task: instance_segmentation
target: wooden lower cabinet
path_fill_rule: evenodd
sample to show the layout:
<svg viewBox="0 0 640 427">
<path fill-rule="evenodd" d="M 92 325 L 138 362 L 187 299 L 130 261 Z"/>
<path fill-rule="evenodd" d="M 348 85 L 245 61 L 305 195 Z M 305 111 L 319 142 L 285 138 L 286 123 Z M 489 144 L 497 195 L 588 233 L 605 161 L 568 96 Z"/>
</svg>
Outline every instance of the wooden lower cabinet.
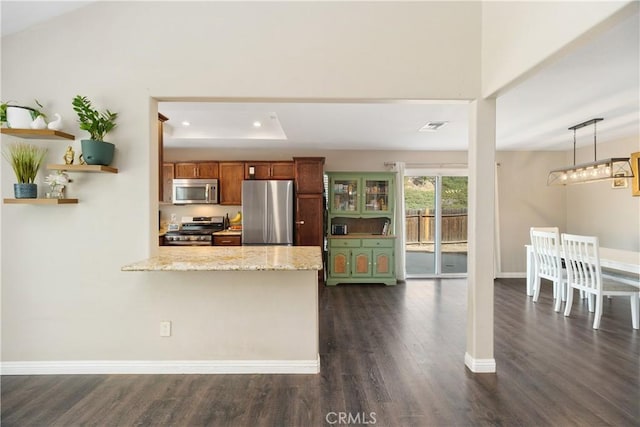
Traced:
<svg viewBox="0 0 640 427">
<path fill-rule="evenodd" d="M 323 246 L 323 228 L 324 200 L 322 194 L 296 194 L 295 219 L 295 245 L 300 246 Z"/>
<path fill-rule="evenodd" d="M 241 246 L 241 235 L 231 235 L 233 236 L 225 235 L 213 235 L 213 246 Z"/>
<path fill-rule="evenodd" d="M 175 175 L 174 170 L 174 163 L 164 163 L 162 167 L 162 197 L 161 202 L 171 203 L 173 195 L 173 180 Z"/>
<path fill-rule="evenodd" d="M 332 286 L 341 283 L 381 283 L 387 285 L 396 285 L 394 269 L 395 261 L 394 252 L 395 238 L 329 238 L 329 259 L 328 274 L 326 284 Z"/>
</svg>

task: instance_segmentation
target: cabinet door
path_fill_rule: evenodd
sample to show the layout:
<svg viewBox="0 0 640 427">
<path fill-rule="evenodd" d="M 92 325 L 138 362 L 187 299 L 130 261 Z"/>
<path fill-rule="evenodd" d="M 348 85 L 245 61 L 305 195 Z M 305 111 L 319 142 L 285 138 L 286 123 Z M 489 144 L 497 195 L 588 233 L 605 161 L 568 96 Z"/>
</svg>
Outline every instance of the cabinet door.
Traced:
<svg viewBox="0 0 640 427">
<path fill-rule="evenodd" d="M 373 277 L 394 277 L 394 253 L 392 249 L 373 249 L 372 253 L 373 263 Z"/>
<path fill-rule="evenodd" d="M 351 272 L 353 277 L 372 277 L 372 249 L 352 249 L 352 257 L 351 264 L 352 268 Z"/>
<path fill-rule="evenodd" d="M 341 249 L 331 248 L 329 255 L 329 275 L 332 277 L 336 277 L 345 278 L 350 277 L 350 261 L 351 251 L 348 249 Z"/>
<path fill-rule="evenodd" d="M 271 171 L 270 179 L 279 179 L 286 180 L 295 178 L 294 169 L 294 162 L 271 162 Z"/>
<path fill-rule="evenodd" d="M 324 211 L 323 194 L 296 194 L 295 231 L 295 244 L 298 246 L 323 246 L 323 225 Z"/>
<path fill-rule="evenodd" d="M 244 176 L 244 162 L 219 162 L 219 181 L 220 203 L 222 205 L 241 205 L 242 195 L 242 183 Z"/>
<path fill-rule="evenodd" d="M 197 162 L 197 168 L 198 178 L 207 179 L 217 179 L 219 176 L 219 166 L 218 162 Z"/>
<path fill-rule="evenodd" d="M 359 201 L 360 179 L 352 177 L 342 177 L 336 176 L 331 178 L 330 185 L 330 211 L 333 213 L 348 213 L 352 214 L 357 213 L 360 211 Z"/>
<path fill-rule="evenodd" d="M 175 163 L 175 179 L 190 178 L 198 178 L 197 171 L 197 163 L 193 162 L 185 162 L 181 163 Z"/>
<path fill-rule="evenodd" d="M 162 169 L 162 184 L 163 196 L 161 201 L 169 203 L 172 202 L 172 188 L 174 176 L 174 163 L 164 163 Z"/>
<path fill-rule="evenodd" d="M 213 245 L 216 246 L 241 246 L 241 236 L 226 236 L 214 235 L 213 238 Z"/>
<path fill-rule="evenodd" d="M 363 192 L 364 196 L 362 200 L 363 204 L 361 207 L 361 213 L 373 213 L 371 212 L 389 213 L 393 208 L 393 180 L 387 177 L 377 177 L 373 176 L 369 177 L 365 176 L 362 181 L 363 187 Z"/>
<path fill-rule="evenodd" d="M 324 192 L 324 157 L 294 157 L 294 167 L 296 191 L 299 194 L 303 193 L 312 194 L 320 194 Z"/>
<path fill-rule="evenodd" d="M 270 179 L 270 163 L 257 161 L 250 162 L 245 162 L 245 179 L 249 179 L 264 180 Z M 250 169 L 253 168 L 253 178 L 251 178 Z"/>
</svg>

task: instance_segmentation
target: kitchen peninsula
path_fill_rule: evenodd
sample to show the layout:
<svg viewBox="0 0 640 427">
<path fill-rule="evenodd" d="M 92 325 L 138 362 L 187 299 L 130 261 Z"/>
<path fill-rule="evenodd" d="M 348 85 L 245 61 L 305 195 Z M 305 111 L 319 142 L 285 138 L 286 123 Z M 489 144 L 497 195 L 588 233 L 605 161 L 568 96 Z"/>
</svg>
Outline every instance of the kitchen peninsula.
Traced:
<svg viewBox="0 0 640 427">
<path fill-rule="evenodd" d="M 122 271 L 154 274 L 153 281 L 144 280 L 144 286 L 178 287 L 185 289 L 185 297 L 175 303 L 190 307 L 188 319 L 174 319 L 169 312 L 166 317 L 173 322 L 173 334 L 168 339 L 198 355 L 198 360 L 188 360 L 179 370 L 184 373 L 319 373 L 318 271 L 322 269 L 321 248 L 306 246 L 210 246 L 206 247 L 159 247 L 156 255 L 144 260 L 122 266 Z"/>
</svg>

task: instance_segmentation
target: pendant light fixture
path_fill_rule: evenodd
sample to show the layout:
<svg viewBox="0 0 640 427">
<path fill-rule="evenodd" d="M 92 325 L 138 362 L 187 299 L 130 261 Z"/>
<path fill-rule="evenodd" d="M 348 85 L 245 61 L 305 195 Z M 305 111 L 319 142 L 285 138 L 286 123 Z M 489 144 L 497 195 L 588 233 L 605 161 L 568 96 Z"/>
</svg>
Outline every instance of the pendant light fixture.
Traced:
<svg viewBox="0 0 640 427">
<path fill-rule="evenodd" d="M 608 179 L 631 178 L 634 176 L 630 164 L 629 158 L 612 158 L 597 160 L 596 151 L 596 123 L 603 120 L 602 118 L 595 118 L 568 128 L 569 130 L 573 130 L 573 166 L 553 170 L 549 173 L 547 185 L 564 185 L 599 181 Z M 575 164 L 576 158 L 576 130 L 590 125 L 594 125 L 594 161 L 589 163 Z"/>
</svg>

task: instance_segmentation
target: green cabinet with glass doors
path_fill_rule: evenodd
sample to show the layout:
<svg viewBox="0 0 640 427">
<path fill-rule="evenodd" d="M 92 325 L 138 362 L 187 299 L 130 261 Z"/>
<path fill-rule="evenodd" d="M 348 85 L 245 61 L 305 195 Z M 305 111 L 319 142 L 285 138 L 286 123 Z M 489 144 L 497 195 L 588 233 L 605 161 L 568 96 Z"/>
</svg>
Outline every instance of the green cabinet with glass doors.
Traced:
<svg viewBox="0 0 640 427">
<path fill-rule="evenodd" d="M 328 263 L 326 285 L 331 286 L 341 283 L 379 283 L 387 285 L 395 285 L 395 254 L 394 215 L 395 206 L 394 193 L 395 174 L 380 172 L 328 172 L 329 183 L 328 218 Z"/>
<path fill-rule="evenodd" d="M 329 173 L 329 189 L 330 193 L 329 204 L 330 213 L 335 214 L 392 214 L 394 206 L 393 194 L 394 174 L 384 173 Z"/>
</svg>

